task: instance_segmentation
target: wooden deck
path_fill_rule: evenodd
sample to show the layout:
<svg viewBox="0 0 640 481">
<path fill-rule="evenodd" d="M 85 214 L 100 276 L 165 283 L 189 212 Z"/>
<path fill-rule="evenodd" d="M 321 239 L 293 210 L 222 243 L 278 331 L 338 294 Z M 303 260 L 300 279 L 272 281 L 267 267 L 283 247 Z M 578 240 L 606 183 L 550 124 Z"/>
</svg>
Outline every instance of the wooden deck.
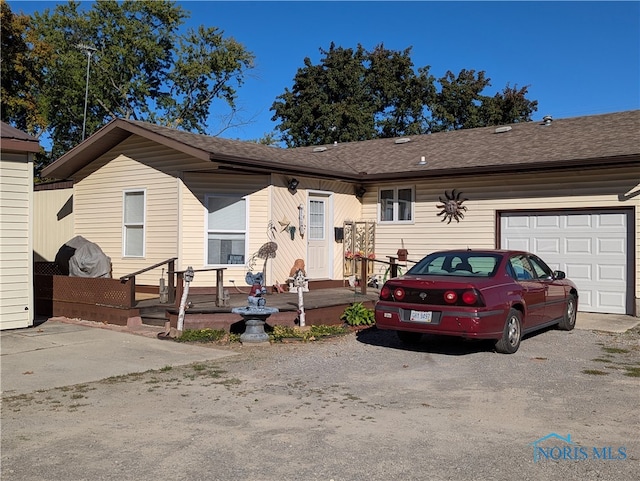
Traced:
<svg viewBox="0 0 640 481">
<path fill-rule="evenodd" d="M 371 309 L 379 296 L 379 290 L 369 287 L 366 294 L 362 294 L 360 288 L 337 287 L 339 288 L 311 289 L 303 294 L 306 325 L 333 325 L 342 323 L 340 317 L 346 308 L 355 302 L 360 302 Z M 216 306 L 216 294 L 199 294 L 189 295 L 187 299 L 188 307 L 185 312 L 184 329 L 198 329 L 209 328 L 236 331 L 244 328 L 241 317 L 231 312 L 233 308 L 247 306 L 248 287 L 245 292 L 230 292 L 228 306 Z M 177 326 L 180 298 L 173 304 L 160 304 L 159 297 L 149 298 L 149 295 L 143 295 L 136 303 L 143 323 L 151 325 L 164 325 L 168 322 L 172 328 Z M 272 315 L 266 322 L 271 325 L 284 325 L 293 326 L 297 323 L 298 313 L 298 293 L 270 293 L 265 296 L 267 307 L 279 308 L 279 312 Z"/>
</svg>

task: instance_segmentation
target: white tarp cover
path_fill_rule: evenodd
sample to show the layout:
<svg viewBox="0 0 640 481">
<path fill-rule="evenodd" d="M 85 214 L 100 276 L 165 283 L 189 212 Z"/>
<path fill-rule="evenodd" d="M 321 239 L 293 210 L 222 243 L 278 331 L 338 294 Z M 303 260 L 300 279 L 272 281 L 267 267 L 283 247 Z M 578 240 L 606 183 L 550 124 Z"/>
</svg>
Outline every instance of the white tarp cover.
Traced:
<svg viewBox="0 0 640 481">
<path fill-rule="evenodd" d="M 76 236 L 64 245 L 76 250 L 69 260 L 69 276 L 97 278 L 100 277 L 111 278 L 111 258 L 107 257 L 98 245 L 89 241 L 81 236 Z"/>
</svg>

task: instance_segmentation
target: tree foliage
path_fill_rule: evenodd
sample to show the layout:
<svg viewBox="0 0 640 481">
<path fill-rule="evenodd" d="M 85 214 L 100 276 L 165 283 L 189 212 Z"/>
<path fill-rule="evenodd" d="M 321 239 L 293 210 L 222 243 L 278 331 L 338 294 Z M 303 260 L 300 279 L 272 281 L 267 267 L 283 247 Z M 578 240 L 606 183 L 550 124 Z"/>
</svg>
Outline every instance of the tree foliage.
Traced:
<svg viewBox="0 0 640 481">
<path fill-rule="evenodd" d="M 187 12 L 173 2 L 104 0 L 91 3 L 90 9 L 82 10 L 79 2 L 73 1 L 31 16 L 20 36 L 28 48 L 22 50 L 23 56 L 11 55 L 14 64 L 32 66 L 42 83 L 24 87 L 26 98 L 36 98 L 34 111 L 39 115 L 39 128 L 49 134 L 53 142 L 53 157 L 65 152 L 81 141 L 84 116 L 85 84 L 89 70 L 88 103 L 86 128 L 87 136 L 114 118 L 145 120 L 204 133 L 214 100 L 224 101 L 231 109 L 235 108 L 236 88 L 243 83 L 245 71 L 253 67 L 253 55 L 234 39 L 225 37 L 218 29 L 210 27 L 180 33 L 179 29 L 188 16 Z M 17 124 L 20 117 L 18 111 L 8 109 L 2 113 L 3 119 Z M 28 125 L 27 132 L 38 130 Z M 3 68 L 6 55 L 3 47 Z"/>
<path fill-rule="evenodd" d="M 0 116 L 3 121 L 11 121 L 19 129 L 37 135 L 41 132 L 46 121 L 37 107 L 37 100 L 41 82 L 36 67 L 36 59 L 43 56 L 47 50 L 42 44 L 33 44 L 31 50 L 27 42 L 26 33 L 30 20 L 28 16 L 14 14 L 8 4 L 3 0 L 0 3 L 1 11 L 0 15 L 1 39 L 0 52 L 1 56 L 0 71 L 1 80 L 0 87 L 0 97 L 2 101 L 0 105 Z"/>
<path fill-rule="evenodd" d="M 531 120 L 531 114 L 537 110 L 537 102 L 526 99 L 528 87 L 520 88 L 507 86 L 493 97 L 483 95 L 484 90 L 492 84 L 484 71 L 463 70 L 457 75 L 450 71 L 437 80 L 430 72 L 430 66 L 415 68 L 411 58 L 411 47 L 401 51 L 388 50 L 381 44 L 369 52 L 360 45 L 355 49 L 338 48 L 332 43 L 329 50 L 319 49 L 323 56 L 317 66 L 308 58 L 304 58 L 304 66 L 297 71 L 292 88 L 276 98 L 271 109 L 274 113 L 272 120 L 281 122 L 276 128 L 280 131 L 283 141 L 290 147 L 393 137 L 525 121 Z"/>
</svg>

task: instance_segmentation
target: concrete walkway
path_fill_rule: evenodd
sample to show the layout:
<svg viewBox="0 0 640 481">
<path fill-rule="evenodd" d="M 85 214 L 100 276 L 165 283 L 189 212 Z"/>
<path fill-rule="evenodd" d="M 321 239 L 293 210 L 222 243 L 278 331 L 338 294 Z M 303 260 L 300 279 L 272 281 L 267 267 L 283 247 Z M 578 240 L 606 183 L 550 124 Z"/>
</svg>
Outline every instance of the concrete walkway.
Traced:
<svg viewBox="0 0 640 481">
<path fill-rule="evenodd" d="M 609 314 L 578 312 L 576 323 L 576 329 L 591 330 L 617 333 L 621 333 L 640 325 L 640 318 L 621 314 Z"/>
<path fill-rule="evenodd" d="M 232 351 L 157 339 L 157 334 L 162 328 L 138 324 L 127 327 L 63 318 L 53 318 L 32 328 L 4 331 L 0 331 L 0 365 L 1 369 L 0 388 L 2 396 L 9 396 L 105 379 L 114 376 L 159 369 L 168 366 L 213 360 L 236 354 Z M 598 314 L 579 312 L 575 329 L 594 330 L 619 333 L 640 325 L 640 318 L 622 315 Z"/>
<path fill-rule="evenodd" d="M 52 319 L 32 328 L 4 331 L 0 331 L 0 388 L 3 396 L 21 394 L 104 379 L 109 377 L 160 369 L 166 366 L 189 364 L 234 355 L 232 351 L 170 341 L 159 340 L 154 336 L 159 329 L 151 329 L 153 336 L 136 335 L 107 328 L 97 328 L 80 322 L 68 322 Z"/>
</svg>

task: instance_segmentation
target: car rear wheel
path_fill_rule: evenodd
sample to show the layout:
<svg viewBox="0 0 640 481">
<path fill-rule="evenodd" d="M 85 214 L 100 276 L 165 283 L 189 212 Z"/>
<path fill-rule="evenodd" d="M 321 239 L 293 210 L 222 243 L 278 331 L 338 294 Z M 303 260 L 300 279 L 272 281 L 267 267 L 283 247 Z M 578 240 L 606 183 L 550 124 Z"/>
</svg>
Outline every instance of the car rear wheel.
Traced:
<svg viewBox="0 0 640 481">
<path fill-rule="evenodd" d="M 515 353 L 519 348 L 522 336 L 522 316 L 521 312 L 515 309 L 511 309 L 507 318 L 501 339 L 496 342 L 495 347 L 496 351 L 501 353 L 510 354 Z"/>
<path fill-rule="evenodd" d="M 561 330 L 571 330 L 575 327 L 577 312 L 577 301 L 576 296 L 570 295 L 567 301 L 567 304 L 563 318 L 559 323 L 558 326 Z"/>
<path fill-rule="evenodd" d="M 422 335 L 421 333 L 404 331 L 396 331 L 397 336 L 402 343 L 407 344 L 417 344 L 421 339 Z"/>
</svg>

